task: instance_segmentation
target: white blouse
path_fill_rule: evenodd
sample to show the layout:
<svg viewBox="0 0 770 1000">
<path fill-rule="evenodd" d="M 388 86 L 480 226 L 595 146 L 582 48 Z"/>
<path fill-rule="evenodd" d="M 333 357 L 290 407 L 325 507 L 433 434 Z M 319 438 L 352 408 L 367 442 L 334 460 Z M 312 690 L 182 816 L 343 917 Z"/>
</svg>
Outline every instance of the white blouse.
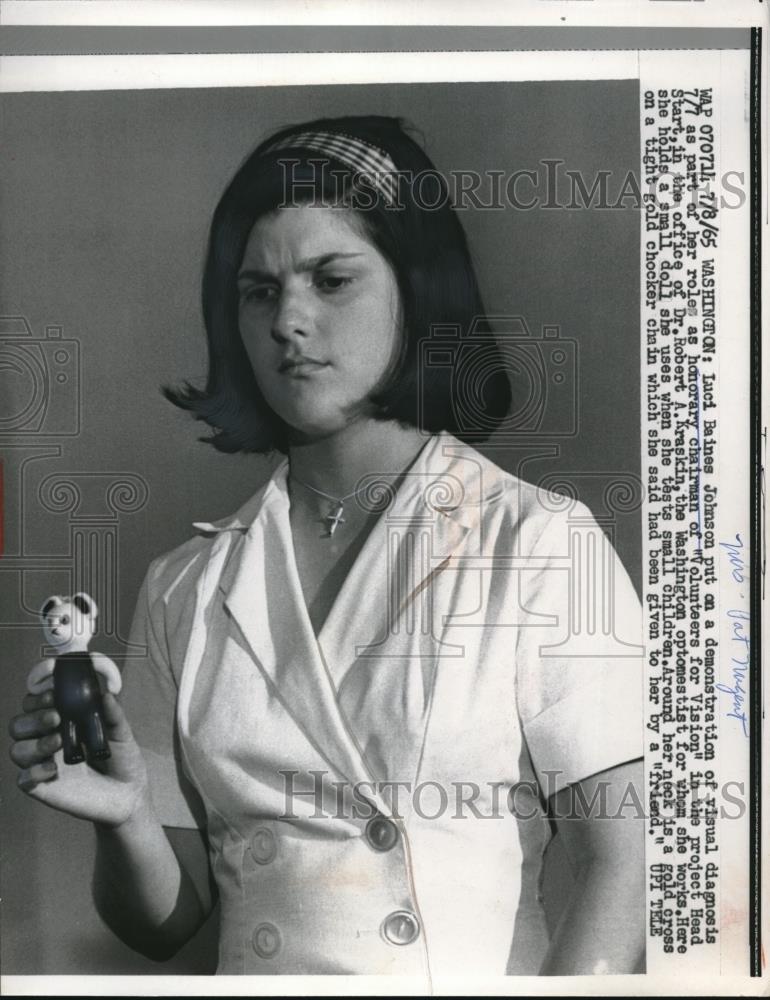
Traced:
<svg viewBox="0 0 770 1000">
<path fill-rule="evenodd" d="M 554 791 L 643 754 L 641 612 L 635 592 L 609 541 L 586 507 L 520 481 L 447 432 L 431 435 L 363 545 L 316 640 L 302 595 L 291 538 L 286 461 L 233 517 L 197 525 L 198 535 L 151 563 L 138 602 L 130 641 L 147 652 L 127 661 L 122 700 L 148 764 L 155 804 L 163 825 L 205 827 L 221 901 L 220 974 L 383 973 L 427 977 L 537 973 L 548 943 L 539 889 L 543 853 L 551 835 L 543 804 Z"/>
</svg>

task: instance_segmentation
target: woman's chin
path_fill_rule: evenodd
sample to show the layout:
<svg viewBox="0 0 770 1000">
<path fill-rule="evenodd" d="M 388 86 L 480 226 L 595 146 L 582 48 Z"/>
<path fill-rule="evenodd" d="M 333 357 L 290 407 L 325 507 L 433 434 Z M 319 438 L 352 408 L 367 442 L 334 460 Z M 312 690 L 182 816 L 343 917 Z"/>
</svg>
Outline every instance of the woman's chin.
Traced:
<svg viewBox="0 0 770 1000">
<path fill-rule="evenodd" d="M 304 443 L 329 437 L 343 430 L 349 422 L 343 415 L 337 414 L 301 413 L 293 412 L 291 413 L 282 413 L 281 417 L 288 430 L 290 440 L 296 443 Z"/>
</svg>

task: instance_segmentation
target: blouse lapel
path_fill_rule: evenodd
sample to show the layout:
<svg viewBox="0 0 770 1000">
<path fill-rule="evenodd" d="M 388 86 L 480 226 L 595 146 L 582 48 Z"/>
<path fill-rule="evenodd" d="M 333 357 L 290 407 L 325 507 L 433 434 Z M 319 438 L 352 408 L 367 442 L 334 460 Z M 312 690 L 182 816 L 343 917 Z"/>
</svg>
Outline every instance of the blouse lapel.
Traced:
<svg viewBox="0 0 770 1000">
<path fill-rule="evenodd" d="M 465 492 L 461 463 L 452 455 L 450 443 L 460 444 L 450 434 L 437 434 L 429 441 L 416 460 L 389 506 L 377 520 L 344 582 L 319 635 L 319 644 L 326 657 L 331 675 L 338 689 L 353 662 L 362 657 L 380 658 L 389 656 L 391 640 L 428 626 L 431 619 L 431 586 L 437 575 L 449 567 L 452 556 L 464 541 L 472 525 L 464 502 Z M 440 644 L 440 623 L 434 623 L 433 641 Z"/>
<path fill-rule="evenodd" d="M 334 781 L 341 777 L 355 786 L 366 785 L 367 796 L 381 812 L 388 813 L 387 807 L 376 791 L 370 792 L 371 778 L 361 752 L 338 706 L 335 690 L 310 622 L 296 569 L 288 512 L 288 496 L 285 489 L 286 463 L 276 470 L 265 491 L 260 512 L 240 542 L 242 546 L 233 573 L 224 575 L 220 585 L 226 594 L 225 603 L 250 647 L 259 667 L 268 678 L 286 709 L 334 772 Z"/>
<path fill-rule="evenodd" d="M 238 542 L 219 583 L 228 608 L 261 669 L 269 679 L 285 707 L 333 770 L 353 783 L 366 783 L 368 797 L 383 814 L 390 814 L 390 808 L 377 791 L 368 793 L 374 779 L 351 727 L 338 702 L 338 687 L 352 663 L 361 655 L 387 655 L 388 638 L 412 615 L 416 601 L 425 600 L 433 577 L 445 569 L 477 517 L 462 500 L 467 496 L 462 462 L 451 456 L 451 445 L 463 447 L 453 436 L 442 432 L 427 442 L 388 509 L 378 519 L 340 590 L 318 638 L 314 635 L 298 576 L 289 519 L 289 501 L 286 483 L 288 464 L 285 460 L 275 471 L 262 492 L 256 516 Z"/>
</svg>

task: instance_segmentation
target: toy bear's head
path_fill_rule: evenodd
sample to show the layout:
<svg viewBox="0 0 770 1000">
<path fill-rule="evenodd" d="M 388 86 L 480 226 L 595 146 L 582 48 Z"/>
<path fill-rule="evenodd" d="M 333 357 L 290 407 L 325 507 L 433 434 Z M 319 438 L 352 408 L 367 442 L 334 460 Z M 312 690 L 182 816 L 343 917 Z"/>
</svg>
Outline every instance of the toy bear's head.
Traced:
<svg viewBox="0 0 770 1000">
<path fill-rule="evenodd" d="M 86 593 L 78 593 L 70 597 L 61 597 L 57 595 L 50 598 L 43 605 L 40 612 L 46 641 L 60 652 L 85 651 L 96 629 L 96 621 L 98 610 L 95 602 Z"/>
</svg>

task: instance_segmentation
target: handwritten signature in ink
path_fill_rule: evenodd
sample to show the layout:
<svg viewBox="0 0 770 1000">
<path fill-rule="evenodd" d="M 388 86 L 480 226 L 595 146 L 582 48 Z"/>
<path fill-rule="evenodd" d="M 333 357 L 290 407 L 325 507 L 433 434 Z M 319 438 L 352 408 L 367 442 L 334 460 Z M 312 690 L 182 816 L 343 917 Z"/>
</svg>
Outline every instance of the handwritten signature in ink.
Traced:
<svg viewBox="0 0 770 1000">
<path fill-rule="evenodd" d="M 727 616 L 731 620 L 732 630 L 731 640 L 740 644 L 742 656 L 731 656 L 732 687 L 721 683 L 716 684 L 716 689 L 732 697 L 732 710 L 727 713 L 727 717 L 737 719 L 741 724 L 744 735 L 748 737 L 748 721 L 744 707 L 747 695 L 745 683 L 750 661 L 750 638 L 748 633 L 749 613 L 740 609 L 727 610 Z M 736 533 L 734 542 L 721 542 L 720 546 L 726 551 L 729 560 L 731 576 L 736 583 L 743 584 L 746 578 L 746 566 L 742 555 L 743 543 L 740 534 Z"/>
</svg>

